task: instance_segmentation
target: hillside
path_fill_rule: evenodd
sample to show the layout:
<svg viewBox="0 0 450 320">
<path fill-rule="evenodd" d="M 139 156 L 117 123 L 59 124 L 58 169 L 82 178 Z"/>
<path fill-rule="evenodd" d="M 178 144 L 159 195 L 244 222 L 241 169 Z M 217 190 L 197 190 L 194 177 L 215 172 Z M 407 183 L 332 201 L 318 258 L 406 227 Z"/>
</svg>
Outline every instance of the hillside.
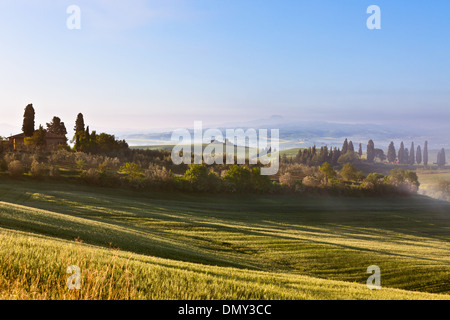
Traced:
<svg viewBox="0 0 450 320">
<path fill-rule="evenodd" d="M 124 292 L 122 280 L 108 280 L 114 297 L 153 298 L 253 298 L 332 299 L 373 298 L 377 299 L 434 298 L 421 293 L 438 293 L 440 298 L 449 298 L 450 252 L 448 244 L 450 237 L 450 204 L 423 197 L 385 198 L 324 198 L 289 196 L 235 196 L 144 193 L 118 189 L 100 188 L 44 182 L 1 180 L 0 185 L 0 223 L 3 247 L 3 270 L 3 282 L 17 283 L 17 292 L 25 296 L 31 294 L 31 280 L 24 284 L 18 275 L 25 266 L 31 277 L 38 269 L 44 284 L 47 277 L 65 278 L 65 264 L 81 264 L 82 269 L 89 269 L 87 276 L 98 277 L 113 259 L 120 267 L 117 277 L 124 277 L 128 272 L 125 266 L 132 268 L 127 279 L 133 279 L 134 295 Z M 171 280 L 156 293 L 147 293 L 145 275 L 135 270 L 149 270 L 150 275 L 156 269 Z M 376 264 L 382 269 L 382 290 L 378 292 L 368 290 L 365 285 L 367 267 Z M 70 298 L 64 290 L 53 285 L 41 288 L 40 284 L 33 287 L 38 297 L 50 295 L 61 298 Z M 58 260 L 56 251 L 76 252 L 87 260 L 68 259 Z M 195 277 L 206 277 L 213 286 L 209 289 L 195 289 Z M 13 291 L 5 289 L 2 294 L 13 298 Z M 194 286 L 192 291 L 185 291 L 186 286 Z M 43 259 L 46 263 L 38 264 L 36 259 Z"/>
<path fill-rule="evenodd" d="M 368 290 L 365 285 L 340 281 L 323 280 L 311 277 L 284 273 L 275 273 L 202 265 L 157 258 L 111 249 L 107 249 L 51 238 L 29 233 L 13 232 L 0 228 L 0 239 L 2 246 L 0 253 L 0 299 L 151 299 L 165 300 L 180 299 L 188 300 L 219 299 L 226 300 L 248 299 L 252 300 L 285 299 L 305 300 L 320 299 L 450 299 L 450 295 L 438 295 L 394 289 L 385 289 L 373 291 Z M 81 268 L 81 290 L 68 290 L 66 286 L 68 275 L 64 271 L 70 263 Z"/>
</svg>

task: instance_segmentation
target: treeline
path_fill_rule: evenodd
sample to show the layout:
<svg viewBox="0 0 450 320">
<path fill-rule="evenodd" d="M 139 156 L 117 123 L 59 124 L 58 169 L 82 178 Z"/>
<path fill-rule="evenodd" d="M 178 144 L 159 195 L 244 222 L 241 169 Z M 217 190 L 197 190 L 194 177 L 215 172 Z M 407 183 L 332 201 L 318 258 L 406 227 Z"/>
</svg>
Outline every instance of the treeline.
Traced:
<svg viewBox="0 0 450 320">
<path fill-rule="evenodd" d="M 282 158 L 282 162 L 289 163 L 297 163 L 312 166 L 320 166 L 326 162 L 333 166 L 342 165 L 346 163 L 357 163 L 361 161 L 363 153 L 361 143 L 359 143 L 358 150 L 356 152 L 353 142 L 345 138 L 342 148 L 329 148 L 326 146 L 322 146 L 319 150 L 315 146 L 298 151 L 294 161 L 290 161 L 285 157 Z M 375 158 L 377 158 L 382 161 L 386 159 L 383 150 L 375 148 L 372 140 L 370 140 L 367 146 L 367 162 L 373 162 Z"/>
<path fill-rule="evenodd" d="M 75 133 L 73 141 L 74 143 L 74 150 L 76 151 L 89 153 L 94 154 L 117 155 L 121 155 L 128 151 L 129 147 L 125 140 L 116 140 L 114 135 L 103 133 L 98 134 L 95 130 L 91 132 L 89 126 L 85 127 L 84 117 L 82 113 L 79 113 L 76 120 L 74 129 Z"/>
<path fill-rule="evenodd" d="M 339 171 L 326 162 L 320 166 L 309 166 L 301 164 L 281 164 L 278 178 L 261 175 L 260 166 L 234 165 L 210 166 L 203 164 L 186 166 L 185 170 L 177 174 L 170 168 L 181 168 L 170 163 L 170 154 L 160 154 L 154 151 L 150 153 L 133 153 L 129 155 L 133 161 L 125 162 L 127 158 L 110 157 L 103 155 L 95 155 L 65 150 L 58 150 L 50 153 L 7 152 L 0 159 L 0 172 L 6 173 L 14 178 L 23 179 L 27 177 L 34 179 L 46 179 L 77 182 L 95 186 L 130 188 L 140 190 L 193 192 L 200 193 L 228 193 L 233 194 L 268 193 L 323 194 L 346 195 L 388 195 L 416 193 L 419 185 L 416 173 L 400 169 L 394 170 L 387 176 L 375 173 L 365 175 L 351 164 L 344 164 Z"/>
<path fill-rule="evenodd" d="M 79 113 L 76 120 L 74 129 L 75 133 L 71 142 L 74 142 L 73 151 L 84 152 L 91 154 L 99 154 L 111 156 L 121 156 L 130 153 L 128 145 L 125 140 L 117 140 L 114 135 L 106 133 L 101 133 L 97 134 L 95 130 L 91 132 L 89 126 L 85 127 L 84 117 L 82 113 Z M 35 130 L 35 111 L 33 105 L 31 104 L 26 106 L 23 118 L 22 130 L 24 137 L 24 146 L 15 146 L 16 149 L 34 149 L 40 151 L 47 149 L 46 141 L 46 136 L 48 132 L 63 138 L 64 143 L 60 143 L 56 148 L 70 150 L 67 137 L 67 130 L 65 125 L 58 116 L 54 116 L 50 122 L 46 124 L 46 129 L 41 125 Z"/>
<path fill-rule="evenodd" d="M 106 155 L 96 155 L 66 150 L 56 150 L 52 152 L 7 152 L 0 156 L 0 173 L 5 173 L 13 178 L 22 179 L 28 177 L 34 179 L 47 179 L 65 181 L 80 182 L 95 186 L 116 187 L 127 187 L 135 189 L 168 190 L 174 190 L 196 192 L 235 192 L 244 193 L 273 191 L 271 178 L 261 174 L 259 166 L 222 165 L 213 167 L 205 165 L 173 165 L 169 151 L 149 150 L 132 150 L 118 157 L 110 157 Z"/>
<path fill-rule="evenodd" d="M 416 194 L 420 185 L 417 174 L 413 171 L 405 170 L 400 168 L 391 170 L 390 175 L 384 175 L 377 173 L 371 173 L 365 176 L 362 171 L 358 171 L 352 164 L 348 163 L 344 164 L 340 170 L 336 170 L 328 163 L 326 162 L 319 167 L 313 167 L 301 164 L 286 164 L 281 167 L 279 181 L 281 185 L 297 192 L 319 192 L 317 191 L 331 192 L 335 194 L 358 195 L 384 195 L 407 194 Z"/>
<path fill-rule="evenodd" d="M 382 149 L 376 148 L 373 140 L 369 140 L 366 149 L 366 159 L 362 158 L 363 152 L 361 143 L 359 143 L 358 151 L 355 151 L 353 142 L 345 139 L 342 148 L 330 148 L 323 146 L 319 149 L 315 146 L 299 150 L 295 158 L 290 159 L 285 155 L 281 158 L 282 163 L 297 163 L 312 166 L 320 166 L 326 162 L 334 166 L 341 166 L 346 163 L 350 163 L 355 164 L 362 161 L 370 163 L 377 161 L 409 165 L 422 164 L 427 167 L 429 163 L 428 142 L 425 140 L 423 151 L 419 144 L 416 149 L 412 141 L 410 149 L 405 148 L 403 141 L 397 153 L 394 142 L 391 142 L 386 155 Z M 446 161 L 445 151 L 443 147 L 438 154 L 436 164 L 441 167 L 445 165 Z"/>
<path fill-rule="evenodd" d="M 393 142 L 391 142 L 388 148 L 388 152 L 387 157 L 388 161 L 392 163 L 407 164 L 411 165 L 423 163 L 426 167 L 428 164 L 428 143 L 429 142 L 425 141 L 423 152 L 420 145 L 418 145 L 416 150 L 414 146 L 414 142 L 411 143 L 411 149 L 405 148 L 403 141 L 401 141 L 399 149 L 397 153 L 395 146 Z"/>
<path fill-rule="evenodd" d="M 388 148 L 388 153 L 387 157 L 389 162 L 393 163 L 406 164 L 412 165 L 417 164 L 419 165 L 423 163 L 424 166 L 428 166 L 429 162 L 428 146 L 428 142 L 426 140 L 424 145 L 423 152 L 419 144 L 415 150 L 414 143 L 413 141 L 409 150 L 404 145 L 403 140 L 397 153 L 393 142 L 391 142 Z M 439 167 L 445 166 L 446 162 L 445 150 L 443 147 L 438 153 L 436 163 Z"/>
</svg>

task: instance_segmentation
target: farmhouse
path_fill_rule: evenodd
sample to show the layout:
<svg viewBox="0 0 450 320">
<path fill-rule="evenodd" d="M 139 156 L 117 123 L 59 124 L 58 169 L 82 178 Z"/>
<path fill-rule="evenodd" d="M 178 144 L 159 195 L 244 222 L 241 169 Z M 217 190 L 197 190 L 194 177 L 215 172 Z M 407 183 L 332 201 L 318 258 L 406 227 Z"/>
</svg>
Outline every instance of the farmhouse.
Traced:
<svg viewBox="0 0 450 320">
<path fill-rule="evenodd" d="M 46 144 L 46 148 L 47 150 L 51 150 L 57 148 L 58 145 L 65 145 L 66 143 L 66 137 L 62 135 L 58 135 L 53 133 L 47 132 L 46 131 L 45 138 Z M 25 136 L 24 133 L 23 133 L 8 137 L 10 147 L 14 150 L 24 145 Z"/>
</svg>

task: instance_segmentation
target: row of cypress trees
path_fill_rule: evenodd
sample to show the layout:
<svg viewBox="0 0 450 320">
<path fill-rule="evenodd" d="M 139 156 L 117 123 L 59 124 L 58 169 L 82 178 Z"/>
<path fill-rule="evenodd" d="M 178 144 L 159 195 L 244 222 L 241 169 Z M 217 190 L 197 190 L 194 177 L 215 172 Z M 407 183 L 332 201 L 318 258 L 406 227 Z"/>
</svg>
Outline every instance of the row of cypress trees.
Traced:
<svg viewBox="0 0 450 320">
<path fill-rule="evenodd" d="M 402 164 L 408 164 L 412 165 L 416 164 L 420 164 L 423 162 L 424 165 L 427 166 L 429 161 L 428 154 L 428 141 L 425 141 L 423 151 L 419 144 L 416 149 L 412 141 L 410 149 L 405 148 L 403 141 L 401 141 L 399 149 L 397 153 L 393 142 L 391 142 L 388 148 L 387 159 L 390 162 L 394 163 L 396 162 Z"/>
</svg>

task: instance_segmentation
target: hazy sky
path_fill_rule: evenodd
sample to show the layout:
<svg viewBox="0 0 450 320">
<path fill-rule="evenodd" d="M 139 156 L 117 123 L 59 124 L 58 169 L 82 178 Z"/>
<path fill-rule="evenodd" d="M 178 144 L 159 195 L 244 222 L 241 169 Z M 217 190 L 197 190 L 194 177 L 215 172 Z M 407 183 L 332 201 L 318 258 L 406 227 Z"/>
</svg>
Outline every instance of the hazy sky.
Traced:
<svg viewBox="0 0 450 320">
<path fill-rule="evenodd" d="M 112 131 L 122 129 L 143 130 L 164 127 L 192 126 L 194 120 L 202 120 L 205 124 L 266 118 L 274 114 L 290 119 L 385 123 L 394 120 L 412 124 L 425 121 L 430 125 L 450 125 L 450 1 L 376 0 L 309 1 L 293 0 L 164 0 L 152 1 L 136 0 L 42 1 L 0 0 L 0 135 L 6 135 L 20 129 L 24 108 L 30 102 L 36 107 L 36 124 L 48 122 L 55 115 L 61 117 L 71 133 L 78 112 L 82 112 L 92 129 Z M 367 7 L 373 3 L 381 8 L 381 30 L 370 30 L 366 27 Z M 69 30 L 66 25 L 68 5 L 78 5 L 81 10 L 81 30 Z"/>
</svg>

